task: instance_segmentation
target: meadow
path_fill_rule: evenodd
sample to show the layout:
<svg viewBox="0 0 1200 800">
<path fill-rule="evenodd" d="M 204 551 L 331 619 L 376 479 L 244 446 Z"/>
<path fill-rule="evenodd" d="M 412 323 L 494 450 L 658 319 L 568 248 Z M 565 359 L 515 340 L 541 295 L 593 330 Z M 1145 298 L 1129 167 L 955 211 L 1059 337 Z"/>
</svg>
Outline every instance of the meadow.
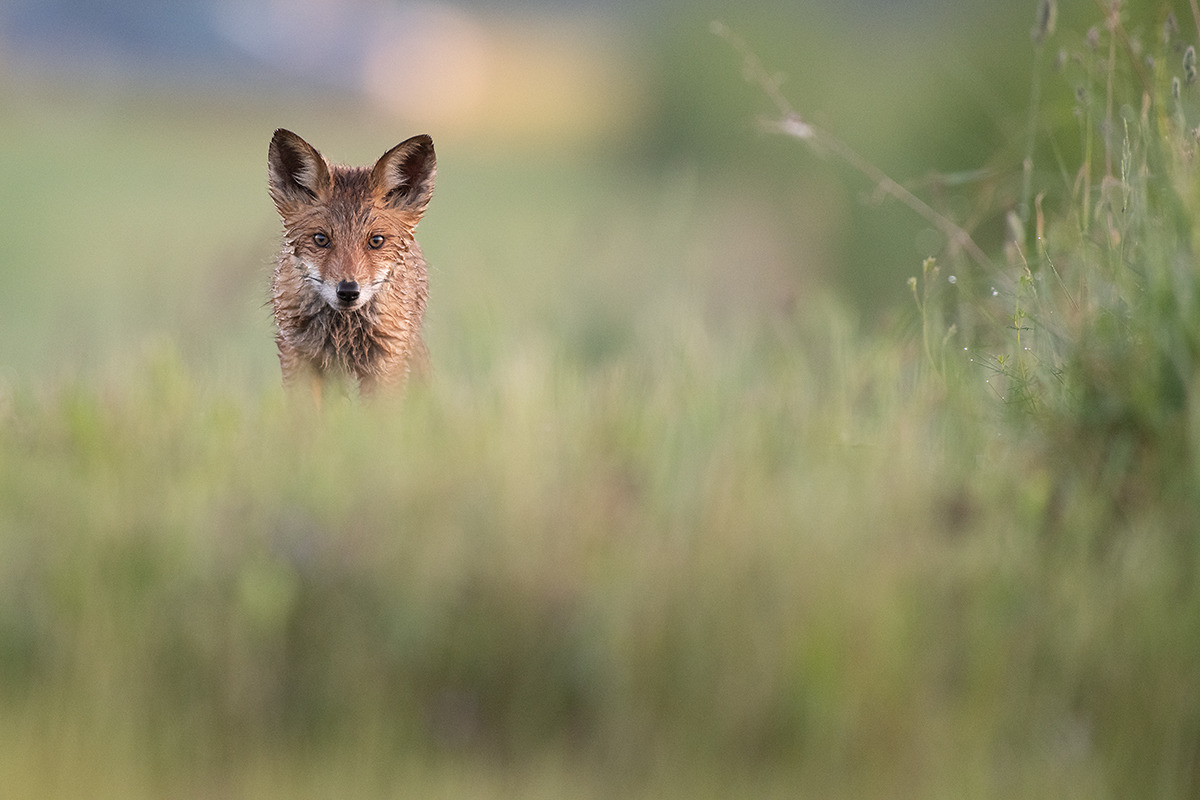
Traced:
<svg viewBox="0 0 1200 800">
<path fill-rule="evenodd" d="M 968 228 L 988 254 L 981 265 L 953 245 L 912 261 L 911 293 L 883 312 L 865 312 L 814 276 L 786 272 L 740 240 L 756 231 L 751 189 L 716 194 L 688 168 L 548 149 L 537 158 L 439 142 L 439 187 L 418 235 L 433 266 L 427 331 L 436 372 L 398 400 L 337 399 L 320 412 L 288 400 L 279 386 L 265 287 L 279 229 L 265 192 L 265 146 L 275 125 L 292 127 L 335 159 L 366 164 L 392 143 L 362 110 L 128 93 L 99 97 L 72 87 L 11 81 L 0 87 L 0 216 L 7 224 L 0 323 L 0 783 L 5 797 L 827 797 L 1193 797 L 1200 789 L 1200 345 L 1195 43 L 1200 24 L 1187 9 L 1089 8 L 1054 26 L 1043 2 L 1022 50 L 1034 89 L 1017 134 L 980 180 L 954 184 L 936 212 Z M 741 55 L 709 37 L 736 82 Z M 754 83 L 738 85 L 769 116 L 774 109 Z M 826 153 L 828 174 L 863 181 Z M 804 140 L 766 143 L 809 156 Z"/>
</svg>

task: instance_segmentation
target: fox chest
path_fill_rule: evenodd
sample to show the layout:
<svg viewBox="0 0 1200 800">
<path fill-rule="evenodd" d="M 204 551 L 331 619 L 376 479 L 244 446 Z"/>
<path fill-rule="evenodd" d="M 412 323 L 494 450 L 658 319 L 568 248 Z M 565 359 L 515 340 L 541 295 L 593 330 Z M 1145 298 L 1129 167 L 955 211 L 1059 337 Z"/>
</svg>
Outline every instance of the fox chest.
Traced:
<svg viewBox="0 0 1200 800">
<path fill-rule="evenodd" d="M 383 365 L 393 359 L 403 344 L 387 331 L 371 308 L 350 312 L 345 312 L 332 309 L 318 299 L 296 313 L 279 320 L 281 339 L 323 371 L 339 370 L 360 377 L 377 373 Z"/>
</svg>

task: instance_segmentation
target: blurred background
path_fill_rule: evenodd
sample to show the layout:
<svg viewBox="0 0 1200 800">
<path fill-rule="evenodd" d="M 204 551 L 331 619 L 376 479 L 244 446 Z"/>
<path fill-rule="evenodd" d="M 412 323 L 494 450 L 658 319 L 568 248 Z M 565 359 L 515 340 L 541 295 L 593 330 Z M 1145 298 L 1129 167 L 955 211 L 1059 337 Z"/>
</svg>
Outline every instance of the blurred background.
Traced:
<svg viewBox="0 0 1200 800">
<path fill-rule="evenodd" d="M 772 108 L 759 89 L 742 81 L 740 57 L 709 30 L 721 18 L 787 79 L 783 88 L 795 107 L 928 198 L 945 176 L 983 169 L 992 183 L 985 211 L 932 198 L 956 218 L 968 217 L 982 242 L 999 239 L 1005 187 L 1017 173 L 1028 86 L 1029 31 L 1035 4 L 909 0 L 718 3 L 664 2 L 409 3 L 385 0 L 222 0 L 162 3 L 149 0 L 4 0 L 0 13 L 0 215 L 7 222 L 0 299 L 0 373 L 14 377 L 105 369 L 147 340 L 170 339 L 197 365 L 238 374 L 253 382 L 274 377 L 266 287 L 279 229 L 265 189 L 265 146 L 275 126 L 294 129 L 334 160 L 364 164 L 417 131 L 433 135 L 440 159 L 437 196 L 420 234 L 433 269 L 429 337 L 442 365 L 466 364 L 522 337 L 550 336 L 592 359 L 621 350 L 637 320 L 669 296 L 704 303 L 714 320 L 793 313 L 801 300 L 831 291 L 870 318 L 887 319 L 905 303 L 907 278 L 942 242 L 926 224 L 841 164 L 761 129 Z"/>
<path fill-rule="evenodd" d="M 1195 797 L 1200 786 L 1200 624 L 1191 484 L 1193 457 L 1125 483 L 1121 471 L 1160 441 L 1192 442 L 1171 428 L 1157 441 L 1110 409 L 1086 427 L 1035 427 L 988 384 L 1002 352 L 946 336 L 936 364 L 942 319 L 917 311 L 908 281 L 946 242 L 925 221 L 832 156 L 763 130 L 775 109 L 711 25 L 720 19 L 780 75 L 790 103 L 999 254 L 1021 187 L 1030 113 L 1037 0 L 847 0 L 412 2 L 381 0 L 0 0 L 0 797 L 193 798 L 352 797 Z M 335 161 L 364 165 L 421 131 L 437 143 L 437 189 L 417 234 L 431 267 L 427 329 L 435 377 L 395 405 L 331 401 L 320 417 L 284 403 L 267 292 L 281 227 L 265 188 L 268 141 L 277 126 L 295 131 Z M 1091 163 L 1093 200 L 1117 185 L 1079 151 L 1099 135 L 1107 74 L 1129 128 L 1139 125 L 1140 65 L 1157 56 L 1158 96 L 1196 71 L 1188 3 L 1122 2 L 1122 60 L 1107 72 L 1106 2 L 1071 1 L 1043 53 L 1034 182 L 1065 241 L 1061 267 L 1107 261 L 1119 243 L 1079 235 L 1080 164 Z M 932 306 L 961 297 L 1009 346 L 1017 264 L 939 284 Z M 1128 392 L 1153 421 L 1167 404 L 1133 371 Z M 1178 134 L 1196 124 L 1196 84 L 1177 90 Z M 1136 432 L 1106 461 L 1099 454 L 1123 424 Z M 1125 343 L 1126 309 L 1113 300 L 1113 340 Z M 1170 244 L 1170 267 L 1183 276 L 1191 250 Z M 1170 154 L 1191 169 L 1192 135 Z M 1196 363 L 1190 328 L 1178 361 Z M 1198 417 L 1178 399 L 1181 430 Z"/>
</svg>

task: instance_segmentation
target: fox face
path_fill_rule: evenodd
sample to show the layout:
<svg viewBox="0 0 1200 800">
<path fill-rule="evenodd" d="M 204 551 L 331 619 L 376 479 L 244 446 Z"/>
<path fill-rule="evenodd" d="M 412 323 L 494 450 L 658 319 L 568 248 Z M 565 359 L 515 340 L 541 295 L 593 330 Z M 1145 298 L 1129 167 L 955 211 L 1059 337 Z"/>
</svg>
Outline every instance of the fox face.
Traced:
<svg viewBox="0 0 1200 800">
<path fill-rule="evenodd" d="M 339 311 L 352 311 L 368 305 L 380 288 L 394 279 L 396 270 L 404 267 L 416 227 L 431 197 L 436 167 L 432 141 L 428 136 L 415 136 L 384 154 L 371 169 L 330 165 L 318 151 L 294 133 L 281 129 L 274 134 L 269 152 L 270 192 L 285 225 L 285 250 L 290 248 L 303 281 L 330 307 Z"/>
<path fill-rule="evenodd" d="M 420 332 L 427 296 L 427 267 L 413 234 L 432 196 L 436 167 L 432 140 L 426 135 L 415 136 L 388 151 L 370 168 L 331 164 L 318 151 L 294 133 L 280 128 L 273 134 L 268 155 L 269 191 L 284 224 L 283 244 L 272 278 L 272 306 L 278 330 L 276 338 L 285 385 L 304 375 L 311 377 L 317 399 L 323 378 L 332 371 L 350 374 L 366 392 L 382 385 L 402 383 L 412 368 L 426 372 L 428 356 Z"/>
</svg>

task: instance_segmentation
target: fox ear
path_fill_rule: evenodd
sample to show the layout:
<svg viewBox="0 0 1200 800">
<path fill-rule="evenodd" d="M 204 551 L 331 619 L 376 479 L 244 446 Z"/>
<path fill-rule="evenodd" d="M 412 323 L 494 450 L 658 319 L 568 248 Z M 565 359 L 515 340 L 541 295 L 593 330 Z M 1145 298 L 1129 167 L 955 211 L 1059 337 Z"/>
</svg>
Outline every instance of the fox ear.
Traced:
<svg viewBox="0 0 1200 800">
<path fill-rule="evenodd" d="M 269 173 L 269 191 L 277 207 L 281 211 L 285 208 L 326 199 L 332 187 L 332 180 L 328 164 L 320 153 L 296 134 L 282 128 L 276 130 L 271 140 L 268 159 Z"/>
<path fill-rule="evenodd" d="M 380 157 L 373 168 L 370 181 L 373 193 L 391 208 L 410 210 L 419 218 L 424 212 L 433 192 L 436 169 L 436 161 L 432 138 L 427 135 L 419 135 L 411 138 L 393 148 Z"/>
</svg>

